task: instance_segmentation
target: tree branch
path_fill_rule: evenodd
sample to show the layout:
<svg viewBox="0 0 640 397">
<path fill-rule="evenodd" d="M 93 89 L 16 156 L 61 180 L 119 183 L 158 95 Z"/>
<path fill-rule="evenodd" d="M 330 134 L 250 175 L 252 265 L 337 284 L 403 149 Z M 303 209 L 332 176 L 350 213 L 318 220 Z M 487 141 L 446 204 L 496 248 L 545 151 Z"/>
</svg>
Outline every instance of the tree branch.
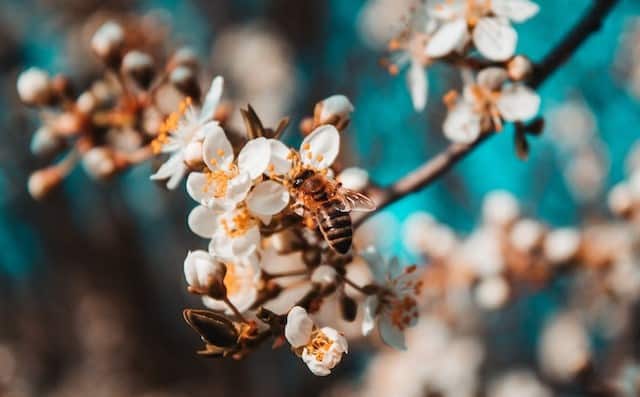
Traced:
<svg viewBox="0 0 640 397">
<path fill-rule="evenodd" d="M 360 213 L 358 217 L 354 219 L 354 228 L 359 227 L 363 222 L 378 211 L 401 199 L 426 187 L 445 173 L 455 164 L 495 133 L 489 132 L 483 134 L 474 142 L 468 144 L 452 143 L 446 149 L 407 175 L 386 188 L 372 188 L 367 192 L 377 204 L 376 212 Z M 557 45 L 548 53 L 542 61 L 535 66 L 532 74 L 527 83 L 531 88 L 537 88 L 544 82 L 561 66 L 568 60 L 571 56 L 591 35 L 599 30 L 604 20 L 618 0 L 593 0 L 593 4 L 582 17 Z"/>
</svg>

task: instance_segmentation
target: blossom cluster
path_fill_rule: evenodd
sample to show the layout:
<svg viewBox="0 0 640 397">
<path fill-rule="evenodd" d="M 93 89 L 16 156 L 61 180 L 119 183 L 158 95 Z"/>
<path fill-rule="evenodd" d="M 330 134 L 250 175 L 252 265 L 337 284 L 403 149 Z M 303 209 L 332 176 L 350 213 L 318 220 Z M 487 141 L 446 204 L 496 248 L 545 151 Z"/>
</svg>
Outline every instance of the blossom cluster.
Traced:
<svg viewBox="0 0 640 397">
<path fill-rule="evenodd" d="M 435 0 L 419 4 L 414 11 L 406 30 L 390 42 L 389 49 L 393 52 L 387 68 L 395 75 L 406 63 L 410 65 L 407 74 L 407 81 L 415 110 L 424 110 L 428 95 L 428 81 L 424 69 L 439 61 L 449 64 L 461 72 L 463 83 L 462 95 L 453 90 L 444 97 L 448 110 L 448 115 L 444 123 L 444 135 L 453 142 L 471 143 L 482 133 L 502 130 L 503 122 L 526 122 L 535 117 L 539 110 L 540 102 L 538 95 L 523 83 L 532 73 L 532 64 L 526 57 L 515 54 L 518 34 L 511 24 L 524 22 L 535 15 L 539 9 L 538 5 L 528 0 L 503 0 L 497 1 L 471 0 L 439 1 Z"/>
<path fill-rule="evenodd" d="M 63 180 L 79 161 L 90 176 L 97 179 L 107 178 L 131 166 L 149 159 L 154 153 L 153 141 L 166 132 L 165 118 L 181 99 L 188 97 L 195 101 L 200 99 L 199 86 L 197 82 L 197 60 L 194 52 L 186 47 L 179 49 L 166 58 L 155 59 L 145 48 L 133 31 L 133 27 L 109 19 L 95 31 L 90 41 L 92 51 L 103 67 L 103 73 L 80 91 L 76 91 L 71 78 L 60 74 L 52 76 L 45 70 L 33 67 L 22 72 L 17 81 L 17 91 L 22 102 L 38 110 L 43 124 L 32 137 L 31 150 L 34 154 L 50 159 L 61 153 L 65 154 L 58 163 L 36 171 L 32 174 L 28 185 L 31 196 L 41 199 Z"/>
<path fill-rule="evenodd" d="M 344 318 L 353 321 L 358 311 L 358 302 L 345 294 L 345 285 L 357 288 L 366 299 L 362 302 L 364 317 L 362 332 L 367 335 L 377 327 L 383 340 L 394 347 L 405 348 L 403 330 L 415 324 L 417 317 L 417 296 L 421 289 L 416 266 L 402 268 L 397 261 L 387 262 L 371 250 L 351 250 L 344 254 L 331 245 L 331 241 L 350 241 L 351 229 L 348 212 L 368 203 L 367 197 L 348 189 L 335 179 L 333 165 L 339 153 L 342 130 L 348 126 L 353 107 L 346 97 L 336 94 L 318 103 L 312 116 L 301 125 L 305 136 L 298 149 L 290 148 L 279 139 L 286 126 L 284 121 L 275 129 L 266 128 L 251 107 L 241 111 L 247 127 L 245 139 L 233 145 L 223 125 L 211 118 L 219 105 L 223 89 L 223 77 L 215 77 L 201 107 L 191 102 L 169 117 L 170 125 L 167 135 L 156 141 L 169 157 L 150 178 L 168 180 L 168 187 L 173 188 L 186 175 L 186 191 L 197 204 L 188 217 L 188 225 L 195 234 L 209 241 L 208 249 L 189 252 L 184 262 L 184 273 L 191 293 L 201 296 L 203 304 L 210 310 L 185 310 L 185 319 L 203 338 L 206 344 L 203 354 L 242 357 L 264 338 L 286 339 L 315 375 L 327 375 L 348 350 L 347 341 L 340 331 L 328 326 L 317 327 L 312 317 L 326 299 L 335 295 L 341 300 Z M 355 257 L 366 260 L 374 277 L 373 282 L 360 287 L 346 276 L 346 268 Z M 291 286 L 279 281 L 291 277 L 306 285 L 308 292 L 301 299 L 282 298 L 286 301 L 277 312 L 268 308 L 272 302 L 284 296 Z M 291 267 L 277 272 L 268 269 L 271 264 L 291 262 Z M 353 170 L 347 169 L 337 177 L 348 184 Z M 308 178 L 315 178 L 315 188 L 304 187 Z M 330 217 L 332 210 L 339 222 Z"/>
</svg>

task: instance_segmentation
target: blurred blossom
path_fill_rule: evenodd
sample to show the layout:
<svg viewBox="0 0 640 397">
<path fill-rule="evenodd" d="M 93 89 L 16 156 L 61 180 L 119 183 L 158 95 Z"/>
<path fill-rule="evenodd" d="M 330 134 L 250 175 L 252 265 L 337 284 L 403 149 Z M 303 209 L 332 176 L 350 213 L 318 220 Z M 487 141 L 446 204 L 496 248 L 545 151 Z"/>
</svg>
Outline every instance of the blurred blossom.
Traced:
<svg viewBox="0 0 640 397">
<path fill-rule="evenodd" d="M 614 65 L 614 71 L 620 81 L 622 86 L 626 88 L 629 92 L 637 98 L 640 98 L 640 47 L 638 38 L 640 35 L 640 20 L 636 15 L 626 22 L 623 34 L 620 38 Z"/>
<path fill-rule="evenodd" d="M 574 99 L 566 102 L 555 108 L 549 117 L 549 125 L 548 129 L 559 149 L 557 153 L 558 160 L 562 168 L 565 180 L 574 196 L 581 202 L 591 202 L 600 197 L 604 189 L 609 171 L 609 157 L 605 143 L 599 140 L 597 136 L 597 122 L 593 113 L 588 107 L 585 102 L 579 99 Z"/>
<path fill-rule="evenodd" d="M 509 285 L 504 278 L 497 276 L 493 276 L 482 279 L 476 287 L 475 292 L 476 301 L 480 307 L 490 310 L 500 308 L 507 301 L 509 294 Z"/>
<path fill-rule="evenodd" d="M 591 348 L 587 331 L 580 319 L 575 313 L 562 313 L 553 317 L 548 323 L 543 331 L 538 350 L 538 357 L 543 370 L 549 376 L 556 380 L 560 381 L 569 382 L 581 371 L 586 368 L 591 358 Z"/>
<path fill-rule="evenodd" d="M 291 51 L 284 39 L 269 28 L 261 24 L 252 23 L 245 25 L 232 27 L 222 32 L 215 41 L 211 58 L 215 67 L 225 76 L 229 85 L 232 98 L 239 103 L 250 103 L 260 116 L 265 126 L 275 125 L 277 121 L 287 113 L 295 97 L 295 92 L 297 83 L 295 66 L 291 63 Z M 236 111 L 229 124 L 239 130 L 243 130 L 243 123 Z"/>
<path fill-rule="evenodd" d="M 526 370 L 513 370 L 492 381 L 487 394 L 488 397 L 552 397 L 552 391 L 539 381 L 533 372 Z"/>
<path fill-rule="evenodd" d="M 493 224 L 499 226 L 503 226 L 509 224 L 515 220 L 520 214 L 519 204 L 513 195 L 507 191 L 497 190 L 489 193 L 484 197 L 482 211 L 483 221 L 488 224 Z"/>
<path fill-rule="evenodd" d="M 384 48 L 391 39 L 404 28 L 404 24 L 408 19 L 410 15 L 410 11 L 419 3 L 418 0 L 367 0 L 362 7 L 358 16 L 358 31 L 364 43 L 374 49 L 378 50 Z"/>
</svg>

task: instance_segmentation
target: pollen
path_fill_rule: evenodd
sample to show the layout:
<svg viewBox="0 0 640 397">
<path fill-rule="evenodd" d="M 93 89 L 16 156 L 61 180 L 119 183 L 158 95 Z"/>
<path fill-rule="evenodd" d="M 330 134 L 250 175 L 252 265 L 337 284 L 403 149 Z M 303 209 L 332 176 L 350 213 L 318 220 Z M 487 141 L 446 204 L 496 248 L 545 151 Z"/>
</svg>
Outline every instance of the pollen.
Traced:
<svg viewBox="0 0 640 397">
<path fill-rule="evenodd" d="M 316 160 L 319 162 L 323 161 L 324 160 L 324 156 L 321 154 L 320 154 L 316 156 Z"/>
<path fill-rule="evenodd" d="M 329 337 L 320 330 L 316 329 L 312 333 L 310 342 L 305 346 L 309 354 L 315 357 L 317 361 L 323 361 L 325 354 L 330 350 L 334 343 Z"/>
<path fill-rule="evenodd" d="M 226 264 L 226 271 L 225 276 L 223 282 L 226 288 L 228 295 L 233 295 L 238 292 L 241 288 L 241 284 L 240 280 L 237 275 L 236 268 L 235 264 Z"/>
<path fill-rule="evenodd" d="M 219 157 L 223 157 L 225 153 L 224 150 L 220 149 L 218 149 L 217 152 L 216 152 Z"/>
<path fill-rule="evenodd" d="M 246 234 L 249 229 L 255 224 L 255 220 L 249 213 L 248 208 L 241 208 L 235 214 L 230 221 L 227 219 L 222 219 L 221 224 L 223 229 L 227 235 L 232 238 L 240 237 Z"/>
<path fill-rule="evenodd" d="M 169 134 L 174 133 L 177 128 L 180 121 L 192 103 L 191 97 L 186 97 L 179 105 L 178 109 L 167 116 L 167 117 L 160 126 L 157 136 L 151 143 L 152 151 L 156 154 L 160 153 L 163 147 L 168 141 Z"/>
<path fill-rule="evenodd" d="M 308 151 L 311 149 L 311 145 L 309 143 L 305 143 L 302 147 L 303 150 Z"/>
</svg>

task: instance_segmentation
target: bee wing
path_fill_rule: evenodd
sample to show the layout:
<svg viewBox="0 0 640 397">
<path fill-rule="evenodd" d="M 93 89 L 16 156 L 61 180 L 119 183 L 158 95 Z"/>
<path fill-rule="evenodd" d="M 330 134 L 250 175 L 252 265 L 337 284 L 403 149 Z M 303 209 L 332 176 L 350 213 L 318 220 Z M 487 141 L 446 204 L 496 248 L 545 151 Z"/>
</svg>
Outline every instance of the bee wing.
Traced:
<svg viewBox="0 0 640 397">
<path fill-rule="evenodd" d="M 344 188 L 340 188 L 337 193 L 337 198 L 341 199 L 341 205 L 337 205 L 337 209 L 343 212 L 358 211 L 365 212 L 369 212 L 375 210 L 376 205 L 370 198 L 363 194 L 349 189 Z"/>
</svg>

